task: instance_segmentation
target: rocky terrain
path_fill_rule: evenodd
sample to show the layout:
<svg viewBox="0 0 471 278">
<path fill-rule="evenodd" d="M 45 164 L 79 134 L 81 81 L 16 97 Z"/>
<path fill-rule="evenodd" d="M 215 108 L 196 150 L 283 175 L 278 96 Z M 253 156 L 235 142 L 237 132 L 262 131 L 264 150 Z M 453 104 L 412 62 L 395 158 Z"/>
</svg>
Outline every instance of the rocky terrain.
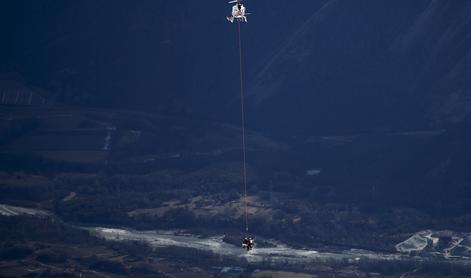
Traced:
<svg viewBox="0 0 471 278">
<path fill-rule="evenodd" d="M 79 1 L 72 3 L 44 0 L 25 4 L 13 1 L 2 6 L 7 32 L 2 32 L 5 49 L 0 56 L 0 276 L 86 277 L 265 277 L 459 277 L 469 273 L 471 217 L 471 186 L 470 45 L 471 4 L 465 1 L 418 0 L 393 2 L 330 0 L 299 0 L 296 4 L 256 1 L 249 6 L 254 15 L 242 29 L 247 93 L 248 216 L 250 232 L 260 240 L 255 252 L 247 256 L 237 247 L 244 232 L 244 210 L 242 200 L 241 132 L 239 122 L 238 76 L 235 34 L 221 14 L 227 10 L 227 3 L 199 3 L 207 16 L 194 17 L 193 1 L 140 1 L 132 6 L 126 1 Z"/>
<path fill-rule="evenodd" d="M 62 222 L 58 217 L 46 211 L 5 205 L 0 205 L 0 219 L 4 225 L 1 230 L 4 240 L 0 254 L 1 275 L 5 277 L 40 275 L 44 277 L 122 277 L 130 276 L 149 277 L 257 277 L 261 275 L 286 275 L 308 277 L 369 277 L 373 276 L 390 277 L 401 274 L 410 277 L 426 277 L 436 275 L 443 277 L 464 277 L 471 270 L 471 264 L 468 257 L 429 258 L 426 253 L 419 255 L 402 255 L 398 253 L 382 253 L 357 249 L 330 251 L 319 251 L 293 248 L 274 240 L 257 239 L 257 248 L 248 253 L 238 246 L 226 241 L 225 236 L 211 237 L 196 236 L 184 231 L 140 231 L 122 228 L 82 227 Z M 440 239 L 432 237 L 422 232 L 397 245 L 398 252 L 423 251 L 419 237 L 432 238 L 434 248 Z M 454 232 L 436 232 L 433 236 L 450 235 Z M 459 241 L 450 250 L 458 245 L 463 246 Z"/>
<path fill-rule="evenodd" d="M 467 230 L 469 216 L 465 214 L 447 217 L 402 198 L 392 199 L 386 184 L 377 179 L 371 184 L 372 171 L 387 176 L 389 170 L 380 164 L 365 167 L 380 154 L 400 163 L 404 161 L 400 150 L 404 147 L 409 158 L 411 149 L 420 154 L 423 149 L 440 143 L 446 131 L 421 131 L 405 133 L 361 134 L 346 136 L 316 136 L 273 139 L 249 130 L 249 223 L 252 231 L 262 243 L 248 260 L 238 248 L 243 220 L 241 196 L 239 129 L 228 124 L 213 123 L 211 129 L 201 129 L 204 122 L 139 112 L 64 107 L 8 106 L 2 111 L 4 140 L 1 149 L 1 217 L 5 246 L 16 247 L 24 241 L 29 252 L 5 265 L 5 276 L 20 270 L 22 264 L 30 265 L 39 272 L 69 272 L 73 275 L 91 270 L 116 275 L 116 269 L 128 274 L 139 268 L 135 263 L 148 261 L 148 256 L 156 256 L 172 269 L 197 267 L 211 276 L 232 265 L 236 276 L 259 269 L 277 269 L 314 274 L 332 271 L 338 263 L 344 272 L 352 276 L 378 271 L 392 275 L 418 270 L 424 275 L 434 271 L 429 260 L 440 259 L 440 273 L 457 275 L 467 269 L 460 259 L 467 260 L 465 240 L 452 247 L 460 233 L 451 233 L 450 244 L 439 243 L 443 256 L 427 256 L 434 252 L 433 235 L 430 242 L 413 234 L 426 228 Z M 62 250 L 73 257 L 64 262 L 43 265 L 35 259 L 45 241 L 52 253 L 60 252 L 53 248 L 72 250 L 82 241 L 98 245 L 78 257 Z M 206 260 L 195 265 L 184 261 L 176 263 L 174 258 L 187 252 L 179 249 L 191 248 Z M 78 260 L 80 256 L 93 256 L 96 252 L 110 254 L 99 258 L 112 264 L 92 269 L 91 263 Z M 145 255 L 129 255 L 135 244 L 147 244 L 150 249 Z M 357 163 L 334 163 L 330 157 L 340 153 Z M 213 270 L 214 255 L 223 256 L 226 261 L 219 270 Z M 384 149 L 366 157 L 360 148 Z M 422 191 L 404 186 L 394 189 L 416 194 Z M 316 267 L 306 270 L 302 266 L 307 260 L 316 262 Z M 187 235 L 165 234 L 180 229 L 186 230 Z M 78 227 L 98 227 L 93 234 Z M 347 197 L 345 191 L 356 186 L 355 194 Z M 171 271 L 160 266 L 152 271 L 162 272 Z M 424 260 L 419 265 L 413 257 L 418 255 Z M 46 227 L 38 235 L 34 226 Z M 385 259 L 377 262 L 378 254 L 384 254 Z M 400 260 L 401 256 L 412 256 L 410 260 Z M 23 221 L 34 215 L 40 219 Z M 419 199 L 411 195 L 410 201 Z M 271 257 L 276 264 L 269 264 Z M 287 264 L 290 260 L 299 263 Z"/>
</svg>

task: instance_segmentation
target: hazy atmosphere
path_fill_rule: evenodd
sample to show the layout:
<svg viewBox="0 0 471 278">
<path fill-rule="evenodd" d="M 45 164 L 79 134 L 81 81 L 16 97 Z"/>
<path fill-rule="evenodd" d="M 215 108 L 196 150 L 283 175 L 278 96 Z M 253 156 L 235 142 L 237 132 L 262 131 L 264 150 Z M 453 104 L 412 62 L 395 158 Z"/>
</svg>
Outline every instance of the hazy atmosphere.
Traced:
<svg viewBox="0 0 471 278">
<path fill-rule="evenodd" d="M 21 0 L 0 2 L 0 277 L 432 277 L 470 277 L 471 266 L 471 2 L 463 0 L 405 0 L 391 1 L 357 0 L 236 1 L 106 0 L 63 1 L 55 0 Z M 247 247 L 244 238 L 255 242 Z"/>
</svg>

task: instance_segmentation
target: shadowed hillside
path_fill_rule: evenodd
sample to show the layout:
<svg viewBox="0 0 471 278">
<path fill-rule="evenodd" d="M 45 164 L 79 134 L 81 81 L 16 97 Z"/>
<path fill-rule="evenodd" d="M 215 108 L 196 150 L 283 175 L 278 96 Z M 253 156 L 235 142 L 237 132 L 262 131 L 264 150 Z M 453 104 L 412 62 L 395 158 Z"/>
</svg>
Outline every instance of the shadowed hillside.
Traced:
<svg viewBox="0 0 471 278">
<path fill-rule="evenodd" d="M 425 129 L 433 127 L 441 127 L 464 120 L 470 109 L 469 70 L 471 64 L 469 31 L 471 22 L 469 14 L 470 4 L 464 1 L 451 2 L 445 1 L 397 1 L 388 3 L 369 1 L 340 1 L 332 0 L 312 15 L 310 19 L 293 35 L 280 48 L 261 72 L 250 88 L 253 119 L 261 129 L 280 132 L 325 133 L 347 133 L 367 131 Z"/>
</svg>

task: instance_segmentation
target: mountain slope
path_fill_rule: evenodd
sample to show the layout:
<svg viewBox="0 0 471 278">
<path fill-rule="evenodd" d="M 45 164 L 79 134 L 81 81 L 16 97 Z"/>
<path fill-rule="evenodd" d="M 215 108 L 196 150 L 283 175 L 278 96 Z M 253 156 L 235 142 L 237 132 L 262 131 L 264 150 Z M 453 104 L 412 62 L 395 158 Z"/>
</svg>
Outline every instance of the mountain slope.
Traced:
<svg viewBox="0 0 471 278">
<path fill-rule="evenodd" d="M 469 36 L 471 3 L 460 1 L 453 2 L 441 1 L 398 1 L 386 3 L 371 1 L 352 1 L 331 0 L 318 11 L 292 36 L 258 75 L 250 90 L 253 117 L 259 126 L 293 132 L 320 133 L 324 132 L 343 133 L 378 130 L 425 128 L 444 125 L 462 120 L 471 108 L 470 97 L 471 36 Z"/>
</svg>

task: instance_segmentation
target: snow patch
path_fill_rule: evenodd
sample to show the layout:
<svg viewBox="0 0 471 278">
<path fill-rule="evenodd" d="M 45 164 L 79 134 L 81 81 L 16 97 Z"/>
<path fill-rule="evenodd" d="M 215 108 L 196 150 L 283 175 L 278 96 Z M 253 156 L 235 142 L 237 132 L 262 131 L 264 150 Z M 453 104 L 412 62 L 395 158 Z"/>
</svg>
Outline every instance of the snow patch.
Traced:
<svg viewBox="0 0 471 278">
<path fill-rule="evenodd" d="M 42 218 L 47 218 L 51 216 L 51 214 L 45 211 L 33 209 L 19 207 L 0 204 L 0 215 L 9 217 L 16 216 L 36 216 Z"/>
<path fill-rule="evenodd" d="M 430 245 L 434 246 L 438 243 L 439 239 L 434 237 L 432 237 L 432 231 L 428 230 L 426 230 L 415 234 L 408 239 L 400 243 L 395 246 L 397 251 L 405 253 L 418 252 L 424 251 L 427 247 L 432 246 Z"/>
<path fill-rule="evenodd" d="M 218 255 L 235 257 L 244 259 L 251 263 L 266 263 L 275 264 L 280 263 L 287 264 L 303 264 L 312 263 L 318 261 L 326 261 L 335 260 L 356 262 L 364 258 L 375 260 L 392 260 L 400 258 L 403 255 L 393 254 L 384 254 L 362 250 L 347 250 L 335 253 L 331 252 L 319 252 L 314 250 L 298 249 L 293 248 L 279 242 L 271 241 L 274 247 L 255 247 L 252 251 L 247 252 L 240 246 L 230 244 L 223 241 L 224 236 L 218 236 L 206 238 L 195 235 L 173 231 L 137 231 L 130 229 L 88 228 L 87 230 L 94 236 L 111 241 L 136 241 L 141 242 L 155 248 L 168 247 L 182 247 L 189 248 L 211 252 Z"/>
<path fill-rule="evenodd" d="M 419 253 L 422 255 L 433 256 L 437 256 L 449 259 L 452 258 L 471 259 L 471 233 L 462 233 L 445 230 L 440 231 L 428 230 L 421 231 L 411 236 L 411 237 L 395 246 L 397 251 L 403 253 Z"/>
<path fill-rule="evenodd" d="M 320 174 L 321 172 L 321 170 L 319 169 L 310 169 L 312 170 L 307 170 L 305 174 L 307 176 L 316 176 Z"/>
<path fill-rule="evenodd" d="M 117 129 L 114 127 L 108 127 L 107 130 L 107 134 L 105 138 L 103 149 L 105 151 L 109 151 L 110 149 L 112 137 L 113 132 Z"/>
</svg>

